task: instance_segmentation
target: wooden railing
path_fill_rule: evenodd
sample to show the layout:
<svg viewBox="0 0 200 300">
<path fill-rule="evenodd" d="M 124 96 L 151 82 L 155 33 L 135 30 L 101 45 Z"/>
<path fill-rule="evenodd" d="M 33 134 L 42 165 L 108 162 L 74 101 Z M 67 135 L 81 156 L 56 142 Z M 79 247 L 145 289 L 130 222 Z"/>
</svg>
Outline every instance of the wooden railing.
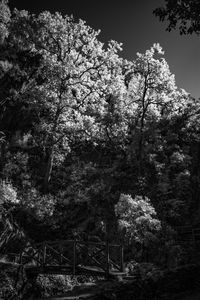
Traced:
<svg viewBox="0 0 200 300">
<path fill-rule="evenodd" d="M 64 267 L 69 269 L 67 270 L 74 275 L 81 270 L 89 271 L 87 273 L 94 272 L 103 272 L 108 275 L 109 273 L 120 272 L 124 272 L 123 249 L 122 245 L 116 245 L 108 243 L 101 243 L 89 242 L 74 240 L 64 240 L 62 241 L 48 241 L 41 243 L 33 245 L 28 244 L 22 251 L 20 255 L 20 264 L 35 267 L 40 267 L 44 268 L 51 267 Z"/>
</svg>

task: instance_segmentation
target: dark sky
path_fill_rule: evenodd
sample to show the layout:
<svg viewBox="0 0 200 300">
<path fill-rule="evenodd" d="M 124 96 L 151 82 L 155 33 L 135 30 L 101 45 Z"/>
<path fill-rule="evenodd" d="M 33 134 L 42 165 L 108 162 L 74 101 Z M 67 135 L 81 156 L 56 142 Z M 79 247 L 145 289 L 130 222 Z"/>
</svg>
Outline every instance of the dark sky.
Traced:
<svg viewBox="0 0 200 300">
<path fill-rule="evenodd" d="M 95 29 L 101 29 L 100 39 L 104 42 L 113 39 L 123 43 L 123 49 L 122 56 L 130 60 L 135 59 L 137 52 L 143 52 L 151 47 L 155 42 L 159 42 L 165 51 L 165 57 L 170 67 L 171 71 L 175 74 L 178 87 L 183 88 L 193 96 L 200 99 L 200 38 L 194 35 L 180 36 L 177 30 L 169 33 L 165 31 L 166 24 L 160 23 L 156 17 L 152 13 L 153 9 L 161 5 L 164 0 L 122 0 L 118 1 L 110 0 L 45 0 L 10 0 L 9 4 L 11 8 L 25 9 L 31 12 L 36 13 L 46 10 L 53 12 L 58 11 L 69 15 L 73 14 L 75 18 L 80 18 L 86 21 L 88 25 Z"/>
</svg>

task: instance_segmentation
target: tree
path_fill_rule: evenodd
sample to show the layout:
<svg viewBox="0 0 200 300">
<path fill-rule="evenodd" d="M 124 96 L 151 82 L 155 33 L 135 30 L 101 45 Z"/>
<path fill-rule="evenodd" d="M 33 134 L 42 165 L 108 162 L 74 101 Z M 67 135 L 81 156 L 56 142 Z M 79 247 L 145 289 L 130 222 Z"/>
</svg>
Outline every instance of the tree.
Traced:
<svg viewBox="0 0 200 300">
<path fill-rule="evenodd" d="M 69 149 L 69 140 L 77 132 L 81 133 L 82 138 L 90 139 L 90 135 L 95 135 L 95 119 L 103 113 L 104 108 L 105 96 L 112 88 L 112 83 L 116 78 L 114 70 L 117 68 L 121 60 L 116 53 L 120 50 L 120 45 L 113 41 L 109 42 L 107 50 L 97 38 L 99 33 L 89 27 L 81 19 L 77 24 L 72 17 L 67 16 L 63 17 L 58 12 L 54 15 L 47 12 L 41 14 L 36 18 L 18 11 L 12 26 L 19 25 L 22 29 L 18 35 L 18 43 L 28 43 L 31 52 L 42 56 L 42 64 L 38 71 L 41 75 L 43 81 L 41 85 L 36 85 L 26 93 L 32 101 L 37 103 L 40 121 L 40 125 L 35 129 L 40 137 L 39 143 L 42 143 L 45 149 L 46 169 L 44 177 L 44 190 L 48 191 L 48 186 L 51 176 L 54 158 L 60 147 Z"/>
<path fill-rule="evenodd" d="M 121 194 L 118 202 L 115 207 L 115 212 L 118 218 L 120 228 L 125 232 L 126 239 L 132 241 L 136 241 L 142 243 L 149 238 L 149 232 L 155 232 L 161 230 L 161 222 L 157 219 L 155 210 L 151 204 L 149 199 L 147 197 L 137 196 L 133 198 L 129 195 Z"/>
<path fill-rule="evenodd" d="M 167 30 L 170 31 L 175 28 L 178 27 L 181 34 L 190 34 L 194 33 L 199 34 L 200 32 L 200 17 L 199 19 L 200 11 L 200 4 L 199 0 L 165 0 L 165 5 L 164 7 L 160 7 L 154 10 L 154 14 L 158 17 L 159 17 L 160 21 L 164 21 L 167 20 L 169 24 L 168 25 Z"/>
<path fill-rule="evenodd" d="M 128 107 L 127 114 L 129 117 L 130 143 L 132 143 L 132 157 L 136 156 L 138 161 L 139 177 L 144 175 L 144 164 L 145 152 L 144 154 L 146 139 L 149 139 L 150 130 L 154 128 L 153 132 L 156 133 L 155 126 L 162 118 L 166 118 L 179 111 L 184 105 L 185 98 L 187 93 L 178 90 L 175 83 L 175 77 L 170 71 L 169 67 L 165 59 L 159 56 L 164 54 L 159 44 L 155 44 L 143 54 L 138 53 L 136 59 L 133 64 L 132 74 L 128 88 L 128 102 L 127 100 Z"/>
</svg>

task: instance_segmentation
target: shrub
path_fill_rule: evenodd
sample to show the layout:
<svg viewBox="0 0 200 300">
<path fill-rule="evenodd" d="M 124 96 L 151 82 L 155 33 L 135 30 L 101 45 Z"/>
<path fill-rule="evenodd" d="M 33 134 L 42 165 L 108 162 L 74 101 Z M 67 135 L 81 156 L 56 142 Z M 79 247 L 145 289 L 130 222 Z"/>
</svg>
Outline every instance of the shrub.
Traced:
<svg viewBox="0 0 200 300">
<path fill-rule="evenodd" d="M 161 229 L 161 225 L 160 221 L 156 218 L 156 214 L 155 210 L 151 204 L 149 199 L 147 197 L 137 196 L 133 198 L 129 195 L 121 194 L 119 201 L 115 207 L 115 212 L 118 218 L 119 222 L 119 226 L 121 231 L 129 242 L 137 242 L 146 244 L 155 237 L 155 233 Z"/>
</svg>

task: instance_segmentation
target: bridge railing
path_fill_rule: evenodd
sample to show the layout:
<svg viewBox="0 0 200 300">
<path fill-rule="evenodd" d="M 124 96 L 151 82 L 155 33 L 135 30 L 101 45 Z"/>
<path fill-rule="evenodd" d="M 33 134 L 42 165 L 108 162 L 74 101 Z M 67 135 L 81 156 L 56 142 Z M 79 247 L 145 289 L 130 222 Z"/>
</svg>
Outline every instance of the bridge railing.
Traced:
<svg viewBox="0 0 200 300">
<path fill-rule="evenodd" d="M 77 246 L 80 263 L 83 264 L 90 266 L 95 266 L 101 268 L 106 272 L 115 271 L 119 271 L 123 272 L 123 247 L 120 245 L 115 245 L 107 243 L 102 243 L 82 242 L 77 242 Z"/>
<path fill-rule="evenodd" d="M 108 243 L 102 243 L 90 242 L 75 240 L 63 240 L 61 241 L 48 241 L 34 245 L 27 245 L 21 253 L 20 258 L 20 263 L 23 264 L 30 265 L 38 267 L 55 266 L 64 266 L 69 268 L 74 275 L 75 275 L 78 269 L 83 268 L 92 270 L 92 268 L 96 268 L 96 270 L 102 271 L 108 274 L 111 272 L 124 272 L 123 264 L 123 249 L 122 245 L 116 245 Z"/>
</svg>

